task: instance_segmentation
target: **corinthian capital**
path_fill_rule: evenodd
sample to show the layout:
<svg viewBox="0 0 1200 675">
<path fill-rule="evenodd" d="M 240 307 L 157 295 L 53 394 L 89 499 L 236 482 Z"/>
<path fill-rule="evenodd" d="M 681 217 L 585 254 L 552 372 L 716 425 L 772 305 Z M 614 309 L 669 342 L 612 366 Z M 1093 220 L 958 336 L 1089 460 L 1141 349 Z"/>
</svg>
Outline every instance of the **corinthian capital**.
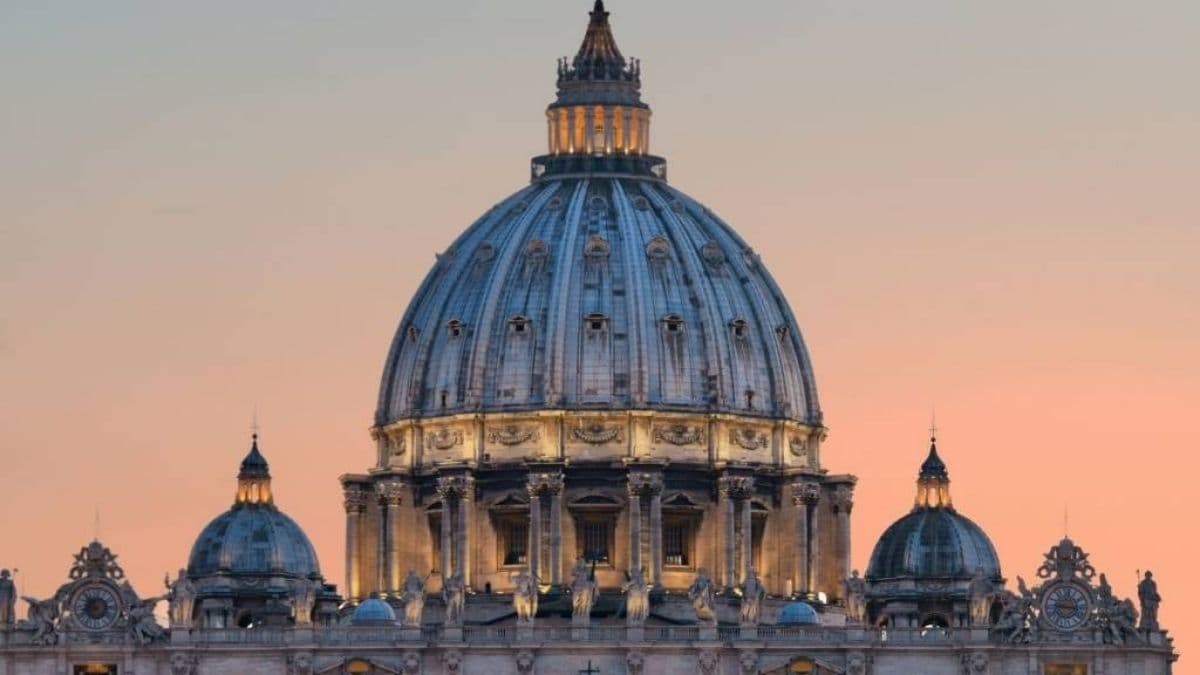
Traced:
<svg viewBox="0 0 1200 675">
<path fill-rule="evenodd" d="M 535 497 L 543 495 L 553 496 L 561 493 L 564 487 L 564 477 L 562 473 L 530 473 L 527 479 L 527 489 L 531 497 Z"/>
<path fill-rule="evenodd" d="M 853 507 L 853 485 L 839 485 L 833 493 L 831 502 L 835 512 L 841 512 L 850 513 Z"/>
<path fill-rule="evenodd" d="M 792 503 L 796 506 L 809 506 L 817 504 L 820 499 L 820 487 L 817 483 L 809 482 L 800 482 L 791 484 L 792 496 Z"/>
<path fill-rule="evenodd" d="M 451 497 L 462 497 L 467 495 L 469 490 L 473 488 L 474 481 L 470 476 L 462 475 L 450 475 L 446 476 L 438 476 L 437 481 L 436 490 L 438 495 L 443 499 Z"/>
<path fill-rule="evenodd" d="M 406 486 L 400 481 L 391 480 L 379 482 L 375 486 L 375 491 L 380 503 L 389 506 L 398 506 L 402 504 L 404 492 Z"/>
<path fill-rule="evenodd" d="M 629 473 L 627 481 L 627 488 L 630 496 L 651 496 L 662 493 L 663 487 L 663 479 L 660 473 L 653 472 L 636 471 Z"/>
<path fill-rule="evenodd" d="M 738 500 L 748 499 L 752 496 L 754 489 L 754 481 L 753 477 L 747 476 L 724 476 L 719 479 L 719 488 L 722 494 L 727 498 Z"/>
<path fill-rule="evenodd" d="M 364 511 L 367 504 L 368 498 L 367 491 L 360 485 L 353 484 L 344 486 L 344 508 L 348 514 L 355 513 L 360 513 Z"/>
</svg>

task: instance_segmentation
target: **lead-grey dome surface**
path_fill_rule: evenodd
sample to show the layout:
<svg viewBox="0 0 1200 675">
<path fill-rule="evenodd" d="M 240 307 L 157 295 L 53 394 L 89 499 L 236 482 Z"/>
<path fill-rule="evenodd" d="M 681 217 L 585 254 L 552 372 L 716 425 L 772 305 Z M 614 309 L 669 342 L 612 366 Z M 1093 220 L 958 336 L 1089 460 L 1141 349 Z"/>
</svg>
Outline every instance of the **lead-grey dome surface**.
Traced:
<svg viewBox="0 0 1200 675">
<path fill-rule="evenodd" d="M 746 243 L 707 208 L 656 178 L 590 174 L 540 178 L 491 209 L 441 254 L 406 311 L 391 346 L 382 381 L 375 423 L 382 425 L 404 418 L 472 412 L 558 408 L 645 409 L 737 413 L 821 424 L 813 371 L 798 327 L 779 288 Z"/>
<path fill-rule="evenodd" d="M 871 556 L 866 577 L 873 580 L 901 578 L 934 579 L 970 579 L 978 568 L 982 568 L 987 579 L 1001 578 L 999 561 L 993 544 L 981 528 L 968 518 L 949 508 L 917 508 L 890 526 L 879 539 Z"/>
<path fill-rule="evenodd" d="M 273 575 L 311 578 L 320 577 L 318 560 L 314 549 L 305 532 L 290 518 L 271 505 L 238 505 L 215 518 L 201 533 L 192 548 L 187 570 L 189 577 L 194 578 L 225 572 L 235 575 Z"/>
</svg>

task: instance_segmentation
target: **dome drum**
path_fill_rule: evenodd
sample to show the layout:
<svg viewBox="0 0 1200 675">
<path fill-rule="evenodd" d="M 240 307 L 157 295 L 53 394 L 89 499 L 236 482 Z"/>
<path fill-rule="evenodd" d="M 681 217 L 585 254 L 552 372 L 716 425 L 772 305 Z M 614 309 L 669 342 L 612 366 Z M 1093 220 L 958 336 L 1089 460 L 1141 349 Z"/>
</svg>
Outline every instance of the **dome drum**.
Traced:
<svg viewBox="0 0 1200 675">
<path fill-rule="evenodd" d="M 378 470 L 412 470 L 457 462 L 475 465 L 521 463 L 531 458 L 580 462 L 615 462 L 638 458 L 668 459 L 672 462 L 711 465 L 731 463 L 772 466 L 801 471 L 818 471 L 820 467 L 820 446 L 826 430 L 788 420 L 775 420 L 723 414 L 694 414 L 659 411 L 593 412 L 558 410 L 503 412 L 403 420 L 375 429 Z"/>
</svg>

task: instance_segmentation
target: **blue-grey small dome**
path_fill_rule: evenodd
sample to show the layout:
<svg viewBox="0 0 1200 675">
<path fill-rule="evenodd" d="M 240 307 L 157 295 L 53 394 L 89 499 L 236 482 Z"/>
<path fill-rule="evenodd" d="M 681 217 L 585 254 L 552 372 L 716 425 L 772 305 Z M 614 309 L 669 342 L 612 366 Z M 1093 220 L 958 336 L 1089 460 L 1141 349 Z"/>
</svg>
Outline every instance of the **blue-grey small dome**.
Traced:
<svg viewBox="0 0 1200 675">
<path fill-rule="evenodd" d="M 1001 576 L 999 562 L 994 546 L 981 528 L 968 518 L 949 508 L 933 508 L 919 507 L 897 521 L 886 530 L 877 543 L 872 554 L 866 576 L 870 580 L 902 578 L 971 579 L 977 568 L 982 568 L 987 578 L 999 580 Z"/>
<path fill-rule="evenodd" d="M 789 603 L 780 609 L 777 614 L 776 621 L 777 625 L 815 625 L 820 623 L 818 615 L 814 608 L 805 602 L 796 601 Z"/>
<path fill-rule="evenodd" d="M 312 544 L 302 529 L 293 520 L 270 504 L 251 505 L 238 505 L 214 519 L 201 533 L 193 546 L 188 565 L 188 576 L 194 578 L 225 572 L 236 575 L 288 576 L 310 578 L 320 577 L 318 560 Z"/>
<path fill-rule="evenodd" d="M 355 610 L 351 618 L 351 623 L 355 625 L 372 624 L 395 624 L 397 619 L 394 611 L 388 603 L 378 598 L 373 597 L 362 602 Z"/>
</svg>

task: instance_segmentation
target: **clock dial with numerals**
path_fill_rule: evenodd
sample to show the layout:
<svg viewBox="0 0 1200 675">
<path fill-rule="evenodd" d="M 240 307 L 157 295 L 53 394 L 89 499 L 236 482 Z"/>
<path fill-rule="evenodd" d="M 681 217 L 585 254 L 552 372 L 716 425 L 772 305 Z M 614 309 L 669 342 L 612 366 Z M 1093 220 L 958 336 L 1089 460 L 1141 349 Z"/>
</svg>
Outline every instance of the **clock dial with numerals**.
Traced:
<svg viewBox="0 0 1200 675">
<path fill-rule="evenodd" d="M 103 630 L 112 626 L 116 621 L 120 612 L 120 599 L 116 591 L 104 584 L 88 585 L 77 591 L 71 603 L 71 609 L 77 623 L 85 629 L 94 630 Z"/>
<path fill-rule="evenodd" d="M 1053 628 L 1063 631 L 1073 631 L 1081 627 L 1087 622 L 1091 607 L 1088 593 L 1076 585 L 1069 583 L 1060 583 L 1051 587 L 1044 592 L 1041 615 Z"/>
</svg>

